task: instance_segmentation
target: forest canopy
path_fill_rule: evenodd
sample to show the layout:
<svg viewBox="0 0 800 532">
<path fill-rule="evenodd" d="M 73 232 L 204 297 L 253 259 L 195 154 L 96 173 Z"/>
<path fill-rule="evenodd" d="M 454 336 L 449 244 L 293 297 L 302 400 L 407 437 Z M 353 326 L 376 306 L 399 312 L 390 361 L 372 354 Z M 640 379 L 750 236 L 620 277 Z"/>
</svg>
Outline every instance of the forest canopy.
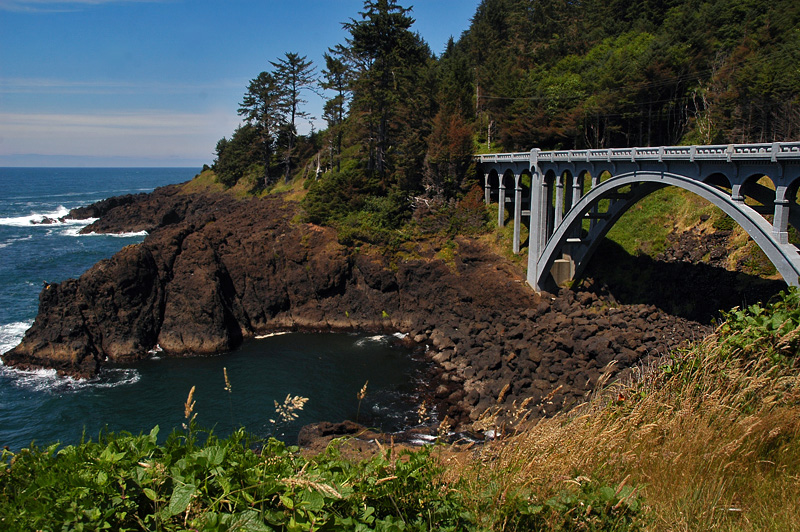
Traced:
<svg viewBox="0 0 800 532">
<path fill-rule="evenodd" d="M 343 43 L 332 43 L 321 66 L 290 52 L 268 64 L 274 68 L 256 75 L 246 90 L 239 111 L 245 121 L 229 138 L 220 140 L 213 169 L 226 187 L 248 178 L 255 188 L 273 186 L 281 176 L 287 181 L 300 174 L 310 182 L 304 205 L 310 221 L 336 225 L 355 218 L 369 219 L 375 209 L 388 212 L 380 223 L 392 228 L 410 217 L 410 197 L 458 199 L 475 183 L 470 156 L 480 151 L 516 151 L 662 145 L 787 141 L 800 139 L 800 5 L 793 0 L 493 0 L 483 0 L 460 38 L 450 41 L 442 55 L 436 58 L 420 35 L 413 31 L 413 11 L 394 0 L 366 0 L 362 11 L 342 23 L 348 35 Z M 304 115 L 304 96 L 310 89 L 324 92 L 326 130 L 298 136 L 295 121 Z"/>
</svg>

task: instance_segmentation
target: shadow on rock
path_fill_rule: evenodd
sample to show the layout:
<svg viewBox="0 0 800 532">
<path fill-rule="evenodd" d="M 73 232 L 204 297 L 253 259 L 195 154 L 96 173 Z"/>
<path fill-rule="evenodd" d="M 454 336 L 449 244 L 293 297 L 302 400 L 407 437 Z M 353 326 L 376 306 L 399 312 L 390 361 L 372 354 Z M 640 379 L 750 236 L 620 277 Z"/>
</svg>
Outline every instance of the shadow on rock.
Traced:
<svg viewBox="0 0 800 532">
<path fill-rule="evenodd" d="M 787 287 L 783 280 L 771 280 L 702 263 L 666 261 L 657 260 L 645 255 L 634 256 L 629 254 L 619 245 L 607 239 L 600 246 L 586 270 L 585 278 L 594 279 L 596 285 L 601 286 L 619 303 L 653 305 L 670 314 L 703 323 L 709 323 L 720 316 L 720 311 L 766 301 Z"/>
</svg>

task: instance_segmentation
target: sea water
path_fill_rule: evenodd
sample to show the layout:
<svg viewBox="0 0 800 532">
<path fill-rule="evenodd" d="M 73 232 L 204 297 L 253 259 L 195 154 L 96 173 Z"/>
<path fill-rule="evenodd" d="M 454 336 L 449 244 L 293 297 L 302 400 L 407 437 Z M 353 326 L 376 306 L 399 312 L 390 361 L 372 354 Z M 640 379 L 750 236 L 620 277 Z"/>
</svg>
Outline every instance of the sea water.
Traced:
<svg viewBox="0 0 800 532">
<path fill-rule="evenodd" d="M 16 450 L 29 444 L 76 443 L 83 437 L 95 439 L 101 430 L 146 432 L 158 424 L 164 434 L 181 427 L 184 420 L 184 402 L 193 386 L 197 424 L 223 436 L 241 426 L 258 437 L 276 436 L 294 444 L 300 427 L 312 422 L 351 419 L 389 431 L 407 427 L 415 418 L 415 392 L 422 368 L 392 336 L 359 334 L 298 334 L 292 333 L 251 340 L 232 352 L 215 356 L 174 359 L 153 353 L 150 359 L 132 366 L 110 367 L 94 380 L 78 380 L 60 377 L 50 370 L 26 372 L 0 366 L 0 445 Z M 80 235 L 79 230 L 92 220 L 41 224 L 30 223 L 63 217 L 71 208 L 87 205 L 111 196 L 150 191 L 159 186 L 186 181 L 198 172 L 192 168 L 99 169 L 95 168 L 0 168 L 0 354 L 16 346 L 35 318 L 42 285 L 77 277 L 99 260 L 107 258 L 126 245 L 141 242 L 145 234 L 101 235 Z M 309 398 L 295 420 L 285 421 L 275 410 L 289 395 Z M 367 394 L 361 402 L 356 396 L 367 381 Z M 231 386 L 226 390 L 224 370 Z"/>
</svg>

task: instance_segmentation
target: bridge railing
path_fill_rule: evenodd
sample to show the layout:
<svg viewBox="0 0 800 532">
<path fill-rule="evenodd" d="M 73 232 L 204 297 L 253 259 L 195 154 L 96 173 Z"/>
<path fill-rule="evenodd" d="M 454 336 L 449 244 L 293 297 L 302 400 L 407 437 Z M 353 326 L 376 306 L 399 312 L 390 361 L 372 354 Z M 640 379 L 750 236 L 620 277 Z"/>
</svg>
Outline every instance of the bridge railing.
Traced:
<svg viewBox="0 0 800 532">
<path fill-rule="evenodd" d="M 499 163 L 517 163 L 529 161 L 533 158 L 542 162 L 582 162 L 649 161 L 657 162 L 670 161 L 758 161 L 777 161 L 783 159 L 796 159 L 800 154 L 800 142 L 773 143 L 683 146 L 639 147 L 621 148 L 545 151 L 487 154 L 475 155 L 476 162 Z"/>
</svg>

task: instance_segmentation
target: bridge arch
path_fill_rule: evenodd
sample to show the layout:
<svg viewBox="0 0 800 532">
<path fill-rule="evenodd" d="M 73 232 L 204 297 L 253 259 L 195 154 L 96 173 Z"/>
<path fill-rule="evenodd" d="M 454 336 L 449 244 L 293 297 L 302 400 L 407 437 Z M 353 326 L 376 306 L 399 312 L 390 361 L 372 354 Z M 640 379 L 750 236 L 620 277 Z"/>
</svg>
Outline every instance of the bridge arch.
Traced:
<svg viewBox="0 0 800 532">
<path fill-rule="evenodd" d="M 561 259 L 567 247 L 573 266 L 571 276 L 581 275 L 601 240 L 625 212 L 644 197 L 664 187 L 675 186 L 689 191 L 702 197 L 719 208 L 740 225 L 764 252 L 788 284 L 797 285 L 800 277 L 800 255 L 797 248 L 775 231 L 774 227 L 752 207 L 742 201 L 738 201 L 726 191 L 715 186 L 683 175 L 665 172 L 645 171 L 633 171 L 614 176 L 602 181 L 584 195 L 566 215 L 561 224 L 557 226 L 541 250 L 538 259 L 534 258 L 529 264 L 528 279 L 535 289 L 542 290 L 552 283 L 551 270 L 555 262 Z M 594 212 L 598 220 L 585 237 L 578 238 L 574 236 L 580 228 L 583 220 Z M 608 200 L 609 206 L 606 212 L 597 213 L 597 208 L 602 200 Z M 631 188 L 625 195 L 619 193 L 627 187 Z"/>
</svg>

